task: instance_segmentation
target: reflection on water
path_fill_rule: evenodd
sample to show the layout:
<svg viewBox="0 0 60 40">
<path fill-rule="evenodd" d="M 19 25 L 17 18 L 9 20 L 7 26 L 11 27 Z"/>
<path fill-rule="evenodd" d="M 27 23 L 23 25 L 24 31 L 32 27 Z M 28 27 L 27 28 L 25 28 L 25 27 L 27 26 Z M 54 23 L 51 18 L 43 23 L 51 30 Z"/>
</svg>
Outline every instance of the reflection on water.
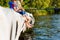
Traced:
<svg viewBox="0 0 60 40">
<path fill-rule="evenodd" d="M 33 30 L 35 34 L 33 38 L 33 40 L 60 40 L 60 15 L 54 15 L 50 16 L 42 16 L 38 17 L 41 19 L 37 21 L 35 25 L 37 27 L 33 29 Z"/>
</svg>

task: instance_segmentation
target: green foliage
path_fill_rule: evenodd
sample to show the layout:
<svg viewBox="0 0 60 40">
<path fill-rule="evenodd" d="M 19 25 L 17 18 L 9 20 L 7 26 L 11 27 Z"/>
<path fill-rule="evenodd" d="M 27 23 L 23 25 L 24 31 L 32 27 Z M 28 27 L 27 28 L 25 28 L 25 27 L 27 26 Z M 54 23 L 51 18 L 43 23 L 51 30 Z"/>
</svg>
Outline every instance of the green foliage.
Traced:
<svg viewBox="0 0 60 40">
<path fill-rule="evenodd" d="M 36 8 L 37 10 L 33 10 L 33 11 L 29 10 L 30 12 L 34 13 L 34 14 L 41 15 L 41 14 L 44 14 L 44 15 L 47 14 L 47 11 L 46 10 L 43 11 L 43 10 L 40 10 L 40 9 L 44 9 L 50 7 L 51 0 L 34 0 L 32 1 L 32 0 L 29 0 L 27 1 L 25 0 L 24 2 L 25 2 L 24 7 L 26 10 L 27 8 L 31 8 L 32 9 L 32 8 Z M 38 9 L 39 9 L 39 10 Z M 45 13 L 44 13 L 45 12 Z"/>
<path fill-rule="evenodd" d="M 0 5 L 6 7 L 10 6 L 8 4 L 9 0 L 0 0 Z"/>
</svg>

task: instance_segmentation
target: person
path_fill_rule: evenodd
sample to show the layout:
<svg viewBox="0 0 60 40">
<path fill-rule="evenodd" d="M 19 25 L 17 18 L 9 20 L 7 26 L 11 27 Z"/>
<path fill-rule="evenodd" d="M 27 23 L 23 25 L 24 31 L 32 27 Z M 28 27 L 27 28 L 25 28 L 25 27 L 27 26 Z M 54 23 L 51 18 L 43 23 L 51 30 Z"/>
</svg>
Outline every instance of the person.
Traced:
<svg viewBox="0 0 60 40">
<path fill-rule="evenodd" d="M 28 18 L 28 15 L 27 17 L 26 13 L 24 9 L 21 5 L 21 2 L 23 2 L 23 0 L 15 1 L 17 0 L 11 0 L 9 3 L 11 9 L 12 9 L 17 12 L 23 16 L 24 19 L 25 17 L 25 23 L 28 28 L 32 28 L 32 24 L 31 26 L 30 21 L 32 19 Z"/>
<path fill-rule="evenodd" d="M 11 0 L 9 3 L 10 8 L 13 9 L 15 9 L 13 10 L 23 15 L 25 14 L 24 8 L 22 7 L 20 2 L 23 2 L 20 0 L 21 1 Z"/>
</svg>

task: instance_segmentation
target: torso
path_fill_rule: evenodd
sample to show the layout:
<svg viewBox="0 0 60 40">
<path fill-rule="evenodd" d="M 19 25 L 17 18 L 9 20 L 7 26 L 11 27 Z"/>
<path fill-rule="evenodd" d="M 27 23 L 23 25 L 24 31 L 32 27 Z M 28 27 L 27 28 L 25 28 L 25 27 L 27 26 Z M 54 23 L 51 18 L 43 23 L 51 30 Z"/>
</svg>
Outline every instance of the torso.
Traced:
<svg viewBox="0 0 60 40">
<path fill-rule="evenodd" d="M 18 1 L 14 1 L 14 5 L 15 3 L 14 7 L 18 8 L 21 7 L 21 3 Z"/>
</svg>

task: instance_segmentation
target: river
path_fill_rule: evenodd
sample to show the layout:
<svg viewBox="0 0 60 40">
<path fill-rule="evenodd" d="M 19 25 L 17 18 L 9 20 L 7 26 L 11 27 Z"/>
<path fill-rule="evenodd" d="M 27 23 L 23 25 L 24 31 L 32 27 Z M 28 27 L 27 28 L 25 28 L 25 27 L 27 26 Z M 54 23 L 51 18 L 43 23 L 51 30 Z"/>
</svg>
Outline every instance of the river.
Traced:
<svg viewBox="0 0 60 40">
<path fill-rule="evenodd" d="M 33 40 L 60 40 L 60 14 L 53 14 L 55 15 L 45 16 L 39 16 L 39 21 L 38 19 L 35 23 L 35 28 L 33 28 L 34 35 L 32 39 Z"/>
</svg>

